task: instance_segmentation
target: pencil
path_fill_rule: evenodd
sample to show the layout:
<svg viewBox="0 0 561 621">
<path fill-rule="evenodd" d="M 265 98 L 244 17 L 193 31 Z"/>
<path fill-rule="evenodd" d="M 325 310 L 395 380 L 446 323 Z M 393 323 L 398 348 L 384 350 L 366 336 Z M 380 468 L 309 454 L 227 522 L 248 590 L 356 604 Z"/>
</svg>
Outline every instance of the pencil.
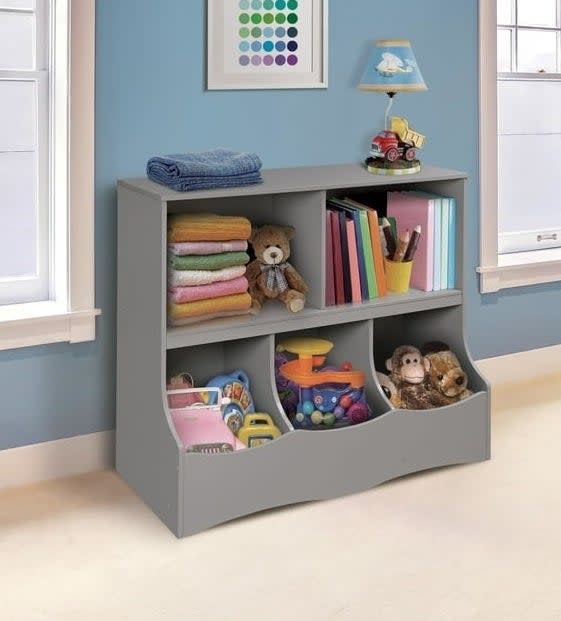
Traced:
<svg viewBox="0 0 561 621">
<path fill-rule="evenodd" d="M 413 260 L 417 247 L 421 233 L 421 227 L 422 226 L 418 225 L 414 227 L 403 261 L 409 261 Z"/>
<path fill-rule="evenodd" d="M 391 226 L 389 221 L 385 216 L 382 220 L 382 229 L 386 242 L 387 257 L 391 259 L 394 255 L 396 250 L 396 244 L 391 230 Z"/>
<path fill-rule="evenodd" d="M 410 232 L 407 228 L 399 237 L 398 245 L 393 258 L 393 262 L 402 262 L 408 248 L 410 240 Z"/>
</svg>

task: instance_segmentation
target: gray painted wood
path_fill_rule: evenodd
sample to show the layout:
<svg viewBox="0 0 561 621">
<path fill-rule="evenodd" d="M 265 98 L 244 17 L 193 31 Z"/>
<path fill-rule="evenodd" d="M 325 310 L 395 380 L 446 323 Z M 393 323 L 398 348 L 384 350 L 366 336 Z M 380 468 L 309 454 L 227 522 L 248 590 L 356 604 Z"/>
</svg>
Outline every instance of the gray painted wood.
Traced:
<svg viewBox="0 0 561 621">
<path fill-rule="evenodd" d="M 280 194 L 290 192 L 302 192 L 316 190 L 345 189 L 351 188 L 356 189 L 392 186 L 450 180 L 465 179 L 466 175 L 462 172 L 424 165 L 420 173 L 409 176 L 388 177 L 370 174 L 361 164 L 345 164 L 339 165 L 310 166 L 264 170 L 262 173 L 263 183 L 244 187 L 217 189 L 189 192 L 177 192 L 144 178 L 123 179 L 119 183 L 166 202 L 214 198 Z"/>
<path fill-rule="evenodd" d="M 455 406 L 420 412 L 395 410 L 361 425 L 337 430 L 321 431 L 293 431 L 266 445 L 235 453 L 212 456 L 186 454 L 182 456 L 184 517 L 180 536 L 192 534 L 219 523 L 268 508 L 312 500 L 320 500 L 358 492 L 403 475 L 441 466 L 481 461 L 489 457 L 485 434 L 488 423 L 486 394 L 480 393 Z"/>
<path fill-rule="evenodd" d="M 119 181 L 117 386 L 117 470 L 177 536 L 183 536 L 252 512 L 291 503 L 332 497 L 367 489 L 389 479 L 428 468 L 482 460 L 489 457 L 489 387 L 474 366 L 464 341 L 461 285 L 464 267 L 462 246 L 465 214 L 465 174 L 426 166 L 412 178 L 375 177 L 357 165 L 310 167 L 265 171 L 263 185 L 179 194 L 144 179 Z M 359 304 L 324 308 L 325 194 L 334 191 L 413 187 L 455 196 L 458 202 L 457 289 L 426 293 L 414 290 Z M 305 310 L 292 315 L 278 302 L 267 303 L 259 315 L 225 318 L 178 328 L 166 328 L 166 212 L 185 210 L 247 215 L 254 223 L 279 222 L 296 226 L 293 261 L 312 287 Z M 274 346 L 285 335 L 310 333 L 334 341 L 334 364 L 348 359 L 367 372 L 366 394 L 378 417 L 360 426 L 326 431 L 294 431 L 282 411 L 274 386 Z M 272 443 L 232 454 L 209 456 L 183 453 L 173 431 L 165 398 L 165 376 L 189 370 L 198 382 L 241 366 L 251 375 L 253 396 L 259 408 L 270 412 L 286 434 Z M 458 405 L 421 412 L 391 411 L 373 374 L 391 350 L 408 339 L 418 342 L 436 338 L 448 341 L 465 368 L 476 394 Z"/>
<path fill-rule="evenodd" d="M 117 319 L 116 453 L 116 468 L 121 475 L 172 531 L 178 532 L 183 504 L 179 501 L 178 454 L 178 443 L 171 429 L 164 405 L 165 345 L 165 266 L 166 223 L 162 204 L 158 200 L 119 186 L 118 240 Z"/>
</svg>

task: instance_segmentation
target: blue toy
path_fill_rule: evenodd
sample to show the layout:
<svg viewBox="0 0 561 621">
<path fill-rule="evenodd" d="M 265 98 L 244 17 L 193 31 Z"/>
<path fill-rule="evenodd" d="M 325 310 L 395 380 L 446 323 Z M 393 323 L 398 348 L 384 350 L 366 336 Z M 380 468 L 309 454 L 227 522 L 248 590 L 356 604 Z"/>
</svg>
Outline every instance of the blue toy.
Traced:
<svg viewBox="0 0 561 621">
<path fill-rule="evenodd" d="M 246 414 L 255 412 L 254 403 L 249 388 L 249 379 L 247 375 L 243 370 L 237 369 L 228 374 L 216 376 L 207 382 L 207 387 L 215 387 L 220 389 L 222 395 L 221 400 L 222 404 L 221 406 L 223 419 L 235 434 L 241 429 Z"/>
</svg>

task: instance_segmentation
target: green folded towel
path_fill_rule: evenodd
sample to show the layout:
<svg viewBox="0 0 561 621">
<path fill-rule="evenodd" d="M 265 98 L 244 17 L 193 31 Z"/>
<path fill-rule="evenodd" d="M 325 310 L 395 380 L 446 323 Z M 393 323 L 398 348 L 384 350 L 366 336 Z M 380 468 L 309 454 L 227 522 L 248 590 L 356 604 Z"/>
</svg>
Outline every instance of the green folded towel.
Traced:
<svg viewBox="0 0 561 621">
<path fill-rule="evenodd" d="M 180 256 L 170 253 L 168 256 L 168 266 L 173 269 L 180 270 L 216 270 L 234 266 L 246 265 L 250 259 L 249 255 L 246 252 L 240 251 L 234 252 L 227 252 L 209 255 L 186 255 Z"/>
</svg>

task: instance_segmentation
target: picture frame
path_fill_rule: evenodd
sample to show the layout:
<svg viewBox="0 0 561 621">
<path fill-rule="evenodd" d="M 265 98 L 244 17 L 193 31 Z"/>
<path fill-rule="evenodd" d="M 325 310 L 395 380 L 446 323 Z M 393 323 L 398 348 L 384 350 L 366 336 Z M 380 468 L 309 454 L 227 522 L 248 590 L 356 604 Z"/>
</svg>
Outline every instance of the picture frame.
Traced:
<svg viewBox="0 0 561 621">
<path fill-rule="evenodd" d="M 327 50 L 328 0 L 207 0 L 207 90 L 262 89 L 327 88 Z"/>
</svg>

